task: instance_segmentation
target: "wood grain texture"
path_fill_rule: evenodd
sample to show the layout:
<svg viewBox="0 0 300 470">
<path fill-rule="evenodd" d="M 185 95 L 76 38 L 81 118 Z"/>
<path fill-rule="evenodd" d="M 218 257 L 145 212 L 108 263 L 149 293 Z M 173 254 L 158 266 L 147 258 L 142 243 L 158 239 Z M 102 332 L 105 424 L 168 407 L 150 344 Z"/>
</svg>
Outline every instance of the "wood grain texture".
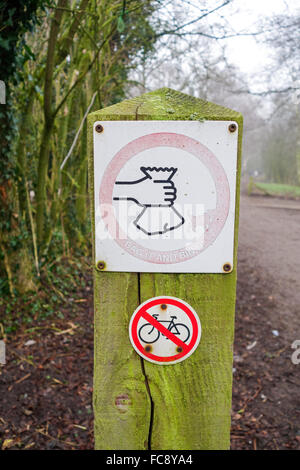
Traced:
<svg viewBox="0 0 300 470">
<path fill-rule="evenodd" d="M 148 437 L 150 422 L 150 404 L 140 359 L 131 346 L 128 334 L 128 324 L 132 314 L 139 302 L 137 277 L 136 273 L 102 273 L 96 272 L 95 277 L 94 289 L 95 307 L 95 350 L 94 357 L 95 363 L 94 386 L 95 438 L 96 449 L 144 449 L 148 447 Z"/>
<path fill-rule="evenodd" d="M 154 406 L 151 449 L 226 449 L 229 445 L 229 439 L 232 377 L 232 349 L 234 325 L 234 274 L 224 275 L 176 274 L 141 274 L 141 300 L 160 295 L 169 295 L 178 297 L 189 303 L 198 313 L 202 327 L 202 336 L 199 346 L 190 358 L 173 366 L 158 366 L 145 361 L 145 369 Z"/>
<path fill-rule="evenodd" d="M 229 449 L 235 298 L 241 154 L 242 116 L 235 111 L 164 88 L 95 112 L 89 115 L 89 173 L 92 220 L 94 220 L 93 197 L 93 152 L 92 143 L 93 123 L 98 120 L 234 120 L 239 126 L 234 263 L 234 268 L 231 274 L 209 274 L 111 273 L 94 271 L 95 315 L 95 346 L 94 391 L 95 435 L 97 449 L 188 449 Z M 129 342 L 128 331 L 129 320 L 133 312 L 141 302 L 158 295 L 167 295 L 181 298 L 190 304 L 199 315 L 202 326 L 202 337 L 199 346 L 190 358 L 176 365 L 160 366 L 145 361 L 138 356 Z"/>
<path fill-rule="evenodd" d="M 94 179 L 93 146 L 93 119 L 88 123 L 89 181 L 89 195 L 90 199 L 93 248 L 94 308 L 94 386 L 93 398 L 95 450 L 123 449 L 147 449 L 149 445 L 148 441 L 151 415 L 151 404 L 145 380 L 143 365 L 131 346 L 128 335 L 128 325 L 132 313 L 139 303 L 139 288 L 138 275 L 134 273 L 119 273 L 99 272 L 95 265 Z"/>
</svg>

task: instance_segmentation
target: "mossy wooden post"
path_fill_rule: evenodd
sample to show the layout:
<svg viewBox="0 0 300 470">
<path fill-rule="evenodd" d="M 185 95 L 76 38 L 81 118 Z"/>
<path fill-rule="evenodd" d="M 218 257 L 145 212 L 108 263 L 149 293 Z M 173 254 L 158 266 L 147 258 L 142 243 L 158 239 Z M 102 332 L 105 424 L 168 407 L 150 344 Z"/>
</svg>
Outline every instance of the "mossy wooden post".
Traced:
<svg viewBox="0 0 300 470">
<path fill-rule="evenodd" d="M 150 449 L 154 450 L 167 449 L 189 450 L 204 449 L 228 449 L 230 441 L 230 427 L 235 300 L 236 296 L 236 273 L 241 156 L 242 116 L 235 111 L 164 88 L 120 103 L 90 114 L 88 135 L 89 147 L 89 171 L 90 199 L 92 207 L 92 221 L 94 221 L 93 142 L 93 125 L 96 121 L 133 120 L 199 120 L 234 121 L 239 124 L 234 255 L 234 268 L 230 274 L 179 274 L 100 272 L 94 264 L 95 345 L 94 390 L 95 439 L 96 449 Z M 199 346 L 189 359 L 174 365 L 160 366 L 143 360 L 134 350 L 129 340 L 128 327 L 131 315 L 140 303 L 152 297 L 161 295 L 177 297 L 189 303 L 200 316 L 202 327 L 202 338 Z"/>
</svg>

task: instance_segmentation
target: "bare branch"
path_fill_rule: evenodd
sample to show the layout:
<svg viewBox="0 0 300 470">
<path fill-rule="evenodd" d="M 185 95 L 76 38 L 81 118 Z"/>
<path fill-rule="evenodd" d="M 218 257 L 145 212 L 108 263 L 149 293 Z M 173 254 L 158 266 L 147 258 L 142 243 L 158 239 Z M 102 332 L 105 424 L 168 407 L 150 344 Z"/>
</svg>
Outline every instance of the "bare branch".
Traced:
<svg viewBox="0 0 300 470">
<path fill-rule="evenodd" d="M 165 35 L 174 34 L 179 31 L 185 28 L 186 27 L 196 23 L 215 12 L 226 6 L 230 3 L 231 3 L 231 0 L 225 0 L 222 4 L 211 10 L 201 15 L 197 18 L 179 26 L 171 30 L 164 31 L 160 33 L 155 36 L 157 38 L 161 37 Z"/>
<path fill-rule="evenodd" d="M 86 119 L 88 114 L 94 103 L 97 94 L 97 90 L 93 95 L 90 103 L 84 115 L 76 134 L 72 144 L 70 148 L 68 153 L 62 163 L 60 167 L 61 172 L 71 155 L 76 144 L 81 131 L 84 123 Z"/>
</svg>

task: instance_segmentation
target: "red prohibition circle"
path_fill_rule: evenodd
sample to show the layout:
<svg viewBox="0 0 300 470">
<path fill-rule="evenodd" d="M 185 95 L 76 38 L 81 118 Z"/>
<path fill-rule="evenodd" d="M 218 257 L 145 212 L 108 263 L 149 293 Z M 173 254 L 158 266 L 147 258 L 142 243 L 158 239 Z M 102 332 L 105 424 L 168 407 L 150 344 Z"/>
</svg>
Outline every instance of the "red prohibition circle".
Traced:
<svg viewBox="0 0 300 470">
<path fill-rule="evenodd" d="M 135 311 L 131 320 L 129 328 L 130 335 L 132 339 L 132 343 L 138 352 L 144 357 L 153 362 L 162 363 L 179 362 L 190 355 L 200 338 L 201 330 L 201 326 L 199 325 L 194 313 L 189 306 L 178 299 L 171 297 L 157 297 L 145 302 Z M 188 345 L 184 345 L 183 351 L 172 356 L 159 356 L 146 351 L 139 339 L 137 334 L 139 320 L 146 315 L 151 316 L 147 313 L 147 309 L 160 304 L 173 305 L 184 311 L 187 315 L 192 325 L 192 336 Z M 170 336 L 174 336 L 171 333 Z"/>
<path fill-rule="evenodd" d="M 221 164 L 213 153 L 206 147 L 198 141 L 185 135 L 168 132 L 162 132 L 144 135 L 130 142 L 118 151 L 106 168 L 101 183 L 99 195 L 100 206 L 113 205 L 113 193 L 114 185 L 120 171 L 128 161 L 142 151 L 158 147 L 171 147 L 183 150 L 193 155 L 207 167 L 211 174 L 215 184 L 217 197 L 216 208 L 208 212 L 205 216 L 205 223 L 206 227 L 203 247 L 198 250 L 194 250 L 185 255 L 184 262 L 196 256 L 213 243 L 225 225 L 229 211 L 230 199 L 230 188 L 226 174 Z M 182 262 L 181 253 L 187 249 L 185 248 L 168 251 L 161 251 L 148 249 L 129 238 L 122 230 L 116 218 L 114 225 L 116 228 L 117 238 L 113 232 L 111 234 L 120 247 L 135 257 L 144 261 L 157 264 L 173 264 Z M 106 209 L 101 216 L 105 217 Z M 162 261 L 156 256 L 160 254 Z M 163 260 L 169 255 L 168 261 Z"/>
</svg>

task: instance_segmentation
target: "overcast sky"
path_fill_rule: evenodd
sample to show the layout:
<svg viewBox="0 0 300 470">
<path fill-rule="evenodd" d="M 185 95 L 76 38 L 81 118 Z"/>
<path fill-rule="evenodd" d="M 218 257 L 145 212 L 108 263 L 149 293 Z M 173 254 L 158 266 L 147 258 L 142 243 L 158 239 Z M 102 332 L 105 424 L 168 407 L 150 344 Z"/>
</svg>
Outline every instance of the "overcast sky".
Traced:
<svg viewBox="0 0 300 470">
<path fill-rule="evenodd" d="M 153 62 L 149 62 L 141 74 L 133 72 L 133 79 L 146 85 L 146 89 L 153 89 L 163 86 L 183 89 L 188 93 L 198 93 L 196 83 L 204 69 L 212 64 L 211 71 L 218 62 L 220 72 L 230 68 L 222 60 L 225 48 L 227 59 L 227 64 L 235 65 L 241 74 L 237 73 L 234 77 L 240 77 L 241 89 L 248 89 L 252 92 L 265 92 L 271 89 L 282 89 L 291 84 L 290 70 L 286 67 L 279 67 L 278 52 L 274 47 L 264 44 L 265 34 L 250 35 L 260 32 L 265 32 L 263 26 L 275 15 L 284 15 L 293 16 L 297 12 L 300 16 L 300 0 L 232 0 L 229 4 L 222 6 L 225 0 L 169 0 L 166 7 L 160 9 L 158 15 L 164 15 L 168 22 L 177 26 L 185 24 L 185 28 L 180 30 L 181 36 L 163 36 L 157 48 L 157 53 Z M 196 77 L 191 90 L 187 86 L 189 76 Z M 230 39 L 212 39 L 221 37 L 230 35 Z M 204 32 L 203 37 L 197 36 L 198 32 Z M 239 88 L 237 80 L 234 87 Z M 195 20 L 202 14 L 200 21 Z M 200 72 L 197 76 L 197 66 Z M 210 11 L 214 12 L 205 16 Z"/>
<path fill-rule="evenodd" d="M 287 13 L 292 14 L 300 10 L 300 0 L 235 0 L 231 8 L 237 12 L 230 16 L 230 22 L 236 31 L 250 33 L 258 30 L 256 23 L 264 18 L 268 18 L 274 15 Z M 249 74 L 255 73 L 257 75 L 264 70 L 265 66 L 272 58 L 273 51 L 269 48 L 256 41 L 254 37 L 249 36 L 247 37 L 237 37 L 226 41 L 228 48 L 230 60 L 239 67 L 242 72 Z"/>
</svg>

